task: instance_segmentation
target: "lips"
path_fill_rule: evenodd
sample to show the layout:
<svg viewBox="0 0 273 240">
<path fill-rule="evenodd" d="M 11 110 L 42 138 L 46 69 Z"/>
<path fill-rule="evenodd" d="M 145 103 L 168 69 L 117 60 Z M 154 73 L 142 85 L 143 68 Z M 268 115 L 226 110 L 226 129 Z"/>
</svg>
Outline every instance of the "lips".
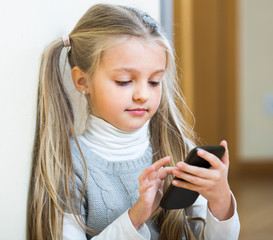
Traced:
<svg viewBox="0 0 273 240">
<path fill-rule="evenodd" d="M 147 111 L 147 109 L 143 108 L 137 108 L 133 109 L 127 109 L 126 111 L 132 115 L 139 116 L 140 116 L 144 115 Z"/>
</svg>

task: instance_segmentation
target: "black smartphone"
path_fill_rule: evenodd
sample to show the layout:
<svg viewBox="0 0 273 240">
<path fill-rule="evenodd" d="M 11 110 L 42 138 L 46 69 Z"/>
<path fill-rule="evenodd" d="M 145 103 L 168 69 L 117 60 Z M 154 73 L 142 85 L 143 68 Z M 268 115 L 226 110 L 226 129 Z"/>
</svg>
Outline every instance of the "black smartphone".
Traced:
<svg viewBox="0 0 273 240">
<path fill-rule="evenodd" d="M 171 184 L 166 191 L 163 196 L 160 203 L 160 207 L 164 209 L 170 210 L 173 209 L 179 209 L 186 208 L 192 205 L 196 200 L 199 195 L 199 193 L 198 192 L 183 188 L 177 187 L 172 184 Z M 185 162 L 191 165 L 192 165 L 200 167 L 208 168 L 211 166 L 209 162 L 202 158 L 197 155 L 197 151 L 200 149 L 203 149 L 215 155 L 221 160 L 225 152 L 225 148 L 223 146 L 217 145 L 215 145 L 210 146 L 202 146 L 192 149 L 185 160 Z M 175 177 L 174 179 L 179 179 L 177 180 L 185 181 L 186 180 L 180 179 Z"/>
</svg>

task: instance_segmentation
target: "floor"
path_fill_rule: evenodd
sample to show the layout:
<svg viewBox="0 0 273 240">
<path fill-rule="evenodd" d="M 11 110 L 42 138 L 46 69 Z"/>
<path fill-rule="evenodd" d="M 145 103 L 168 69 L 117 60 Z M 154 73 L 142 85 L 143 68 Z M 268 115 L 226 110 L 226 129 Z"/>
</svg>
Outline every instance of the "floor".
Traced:
<svg viewBox="0 0 273 240">
<path fill-rule="evenodd" d="M 240 240 L 273 240 L 273 172 L 271 176 L 244 176 L 229 179 L 230 184 L 232 190 L 235 195 L 237 201 L 238 207 L 238 211 L 241 225 Z"/>
</svg>

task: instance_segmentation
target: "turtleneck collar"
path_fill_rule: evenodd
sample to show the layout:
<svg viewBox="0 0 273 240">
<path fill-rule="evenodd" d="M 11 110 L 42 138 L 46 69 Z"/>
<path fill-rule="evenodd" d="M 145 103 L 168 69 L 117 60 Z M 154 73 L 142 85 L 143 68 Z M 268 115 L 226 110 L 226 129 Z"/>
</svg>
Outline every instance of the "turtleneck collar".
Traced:
<svg viewBox="0 0 273 240">
<path fill-rule="evenodd" d="M 126 132 L 121 130 L 117 128 L 100 118 L 90 115 L 86 123 L 86 131 L 81 135 L 79 137 L 83 142 L 86 145 L 91 148 L 92 151 L 103 158 L 110 161 L 120 161 L 136 159 L 142 156 L 149 145 L 149 120 L 139 129 L 133 132 Z"/>
</svg>

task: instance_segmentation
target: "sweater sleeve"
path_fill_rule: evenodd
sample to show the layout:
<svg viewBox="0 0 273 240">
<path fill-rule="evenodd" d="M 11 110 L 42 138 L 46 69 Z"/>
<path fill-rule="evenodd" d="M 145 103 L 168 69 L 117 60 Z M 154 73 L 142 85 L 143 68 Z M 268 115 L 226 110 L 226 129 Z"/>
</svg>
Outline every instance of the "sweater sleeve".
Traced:
<svg viewBox="0 0 273 240">
<path fill-rule="evenodd" d="M 194 235 L 195 235 L 196 239 L 223 240 L 235 240 L 239 238 L 240 224 L 239 219 L 237 211 L 237 206 L 235 198 L 231 192 L 233 202 L 234 210 L 233 215 L 229 220 L 220 221 L 212 215 L 207 205 L 207 200 L 200 195 L 192 207 L 191 207 L 186 210 L 187 214 L 191 219 L 189 223 Z M 204 219 L 205 223 L 205 228 L 203 221 L 199 218 Z"/>
<path fill-rule="evenodd" d="M 107 239 L 116 240 L 114 239 L 123 240 L 150 240 L 151 236 L 148 226 L 144 223 L 137 231 L 134 227 L 130 219 L 128 214 L 128 210 L 122 214 L 122 215 L 109 225 L 99 234 L 93 237 L 92 236 L 92 240 L 109 240 Z M 83 229 L 79 227 L 73 215 L 68 213 L 64 218 L 63 227 L 63 240 L 86 240 L 86 235 Z"/>
</svg>

